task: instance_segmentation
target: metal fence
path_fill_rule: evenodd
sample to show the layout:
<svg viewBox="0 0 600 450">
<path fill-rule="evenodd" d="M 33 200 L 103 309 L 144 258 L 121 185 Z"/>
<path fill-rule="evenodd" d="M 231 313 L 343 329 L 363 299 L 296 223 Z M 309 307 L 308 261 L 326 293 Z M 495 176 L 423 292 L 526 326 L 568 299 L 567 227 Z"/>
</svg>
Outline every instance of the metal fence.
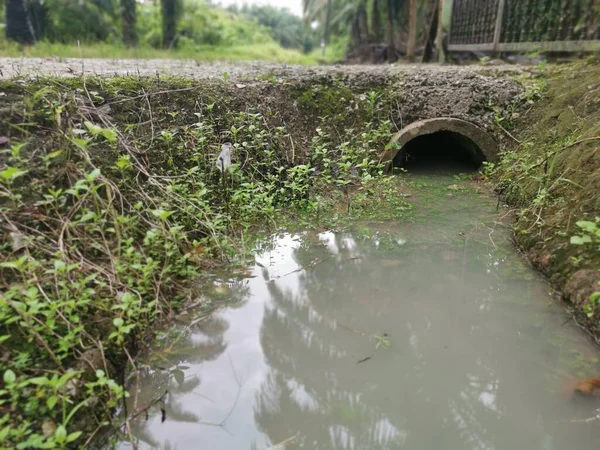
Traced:
<svg viewBox="0 0 600 450">
<path fill-rule="evenodd" d="M 453 0 L 448 51 L 513 52 L 549 51 L 560 52 L 600 51 L 600 0 Z"/>
</svg>

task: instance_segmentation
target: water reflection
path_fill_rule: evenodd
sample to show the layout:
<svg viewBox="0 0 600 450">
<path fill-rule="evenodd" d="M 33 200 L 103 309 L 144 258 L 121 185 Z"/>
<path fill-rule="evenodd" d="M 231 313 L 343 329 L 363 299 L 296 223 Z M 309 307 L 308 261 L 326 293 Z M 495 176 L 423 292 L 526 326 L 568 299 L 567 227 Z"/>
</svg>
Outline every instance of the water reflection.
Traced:
<svg viewBox="0 0 600 450">
<path fill-rule="evenodd" d="M 557 391 L 570 377 L 592 375 L 599 369 L 595 351 L 574 329 L 563 325 L 563 310 L 548 297 L 548 285 L 528 269 L 511 247 L 508 231 L 497 224 L 493 201 L 477 198 L 478 210 L 464 207 L 464 199 L 457 196 L 434 207 L 445 212 L 443 218 L 425 214 L 408 223 L 371 225 L 346 232 L 275 236 L 273 249 L 259 253 L 251 280 L 227 283 L 227 294 L 237 304 L 207 318 L 189 317 L 186 323 L 164 336 L 163 342 L 133 388 L 130 410 L 136 411 L 168 391 L 162 402 L 131 423 L 132 435 L 146 448 L 268 449 L 272 445 L 287 440 L 288 448 L 348 450 L 417 448 L 472 449 L 595 449 L 600 430 L 574 421 L 594 414 L 595 406 L 576 407 Z M 167 419 L 162 423 L 162 403 Z"/>
</svg>

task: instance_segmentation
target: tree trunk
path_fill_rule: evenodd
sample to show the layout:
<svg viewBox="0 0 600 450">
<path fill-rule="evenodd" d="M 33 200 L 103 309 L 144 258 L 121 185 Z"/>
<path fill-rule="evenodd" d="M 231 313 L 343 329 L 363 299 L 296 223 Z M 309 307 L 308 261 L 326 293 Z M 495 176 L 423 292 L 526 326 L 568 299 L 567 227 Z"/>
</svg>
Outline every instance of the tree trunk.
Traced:
<svg viewBox="0 0 600 450">
<path fill-rule="evenodd" d="M 324 27 L 324 32 L 322 46 L 322 56 L 324 57 L 326 53 L 326 49 L 328 42 L 331 17 L 332 7 L 332 0 L 328 0 Z"/>
<path fill-rule="evenodd" d="M 27 5 L 25 4 L 25 0 L 6 0 L 5 6 L 6 22 L 6 36 L 7 40 L 12 40 L 22 44 L 33 44 L 35 41 L 35 34 L 27 9 Z"/>
<path fill-rule="evenodd" d="M 380 0 L 374 0 L 372 7 L 372 29 L 375 43 L 381 43 L 384 38 L 383 27 L 381 19 L 381 9 Z"/>
<path fill-rule="evenodd" d="M 128 47 L 136 47 L 138 40 L 136 22 L 136 0 L 121 0 L 122 28 L 122 36 L 124 44 Z"/>
<path fill-rule="evenodd" d="M 388 54 L 388 62 L 392 63 L 396 61 L 396 52 L 394 42 L 394 25 L 393 8 L 393 4 L 394 0 L 387 0 L 387 42 L 388 46 L 387 50 Z"/>
<path fill-rule="evenodd" d="M 361 38 L 361 43 L 371 42 L 370 34 L 367 14 L 365 6 L 361 5 L 358 10 L 358 21 Z"/>
<path fill-rule="evenodd" d="M 415 56 L 416 38 L 417 7 L 416 0 L 410 0 L 409 5 L 409 27 L 408 31 L 407 54 L 407 58 L 410 62 L 414 61 Z"/>
<path fill-rule="evenodd" d="M 173 48 L 176 44 L 176 7 L 177 9 L 176 0 L 161 0 L 162 14 L 163 47 L 168 49 Z"/>
<path fill-rule="evenodd" d="M 436 36 L 436 50 L 438 62 L 443 63 L 445 58 L 443 47 L 443 35 L 444 31 L 443 26 L 444 5 L 445 1 L 443 0 L 439 0 L 438 9 L 438 26 Z"/>
</svg>

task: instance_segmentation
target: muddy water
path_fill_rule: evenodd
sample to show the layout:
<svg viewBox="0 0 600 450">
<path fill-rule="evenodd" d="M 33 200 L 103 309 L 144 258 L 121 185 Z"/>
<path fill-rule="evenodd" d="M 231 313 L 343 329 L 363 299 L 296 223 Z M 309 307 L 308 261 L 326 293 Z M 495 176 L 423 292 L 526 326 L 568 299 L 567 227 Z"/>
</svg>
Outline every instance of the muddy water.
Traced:
<svg viewBox="0 0 600 450">
<path fill-rule="evenodd" d="M 131 436 L 141 448 L 230 450 L 301 449 L 457 449 L 598 449 L 600 421 L 586 421 L 597 416 L 600 404 L 573 402 L 569 394 L 578 377 L 599 376 L 598 352 L 578 328 L 568 322 L 563 306 L 550 295 L 550 286 L 525 265 L 511 244 L 509 226 L 501 221 L 507 210 L 496 211 L 496 200 L 467 181 L 446 177 L 413 176 L 410 198 L 416 206 L 412 217 L 392 223 L 361 223 L 346 231 L 276 235 L 257 256 L 246 278 L 235 277 L 207 280 L 211 301 L 229 300 L 231 305 L 206 318 L 201 311 L 180 317 L 180 324 L 164 334 L 154 354 L 140 366 L 140 376 L 133 378 L 129 411 L 142 411 L 145 405 L 154 404 L 130 423 Z M 121 443 L 119 449 L 133 448 L 132 443 Z"/>
</svg>

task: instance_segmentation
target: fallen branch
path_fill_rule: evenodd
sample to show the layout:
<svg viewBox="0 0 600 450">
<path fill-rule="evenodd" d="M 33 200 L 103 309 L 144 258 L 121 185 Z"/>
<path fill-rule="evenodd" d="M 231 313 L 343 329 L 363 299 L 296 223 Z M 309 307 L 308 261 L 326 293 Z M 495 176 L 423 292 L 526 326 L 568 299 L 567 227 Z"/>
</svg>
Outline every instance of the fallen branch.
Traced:
<svg viewBox="0 0 600 450">
<path fill-rule="evenodd" d="M 288 438 L 281 442 L 277 444 L 271 446 L 266 450 L 284 450 L 286 445 L 293 443 L 296 439 L 297 437 L 295 436 L 291 436 L 293 437 Z"/>
</svg>

